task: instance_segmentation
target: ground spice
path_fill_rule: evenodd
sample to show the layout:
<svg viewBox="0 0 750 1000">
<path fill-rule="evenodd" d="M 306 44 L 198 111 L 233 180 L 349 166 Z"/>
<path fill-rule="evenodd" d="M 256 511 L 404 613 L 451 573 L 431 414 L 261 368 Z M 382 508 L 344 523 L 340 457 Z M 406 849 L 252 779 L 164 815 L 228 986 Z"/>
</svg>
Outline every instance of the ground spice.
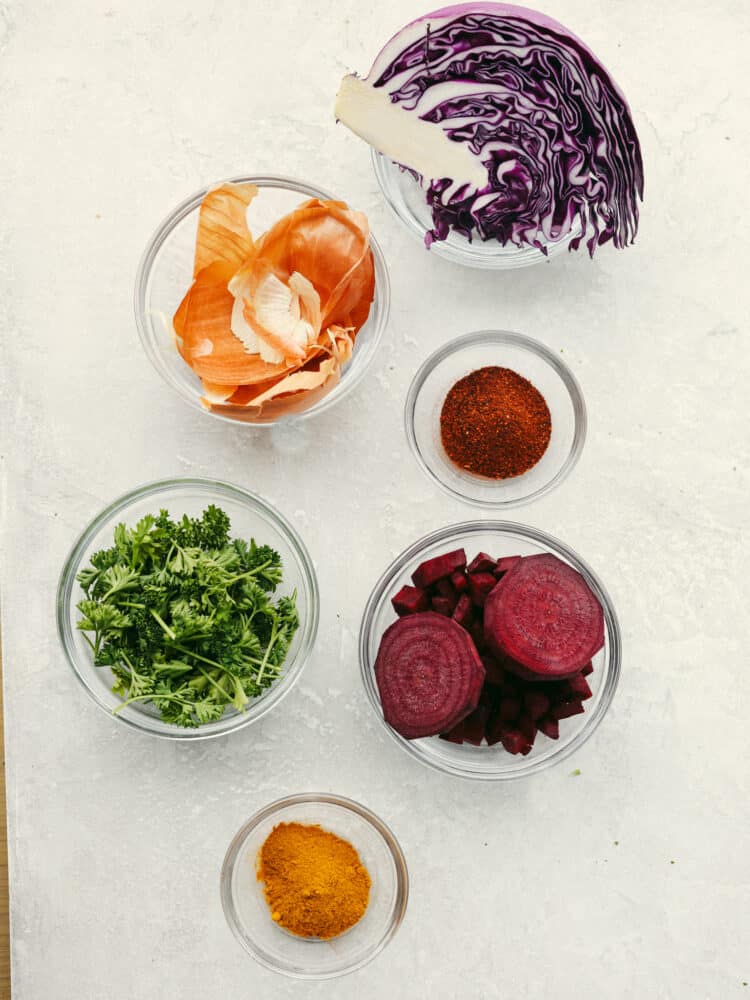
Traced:
<svg viewBox="0 0 750 1000">
<path fill-rule="evenodd" d="M 299 936 L 327 939 L 341 934 L 360 920 L 368 905 L 371 879 L 356 850 L 349 842 L 315 824 L 283 823 L 276 825 L 259 850 L 257 876 L 265 885 L 265 895 L 273 919 L 290 932 Z"/>
<path fill-rule="evenodd" d="M 522 475 L 540 461 L 548 446 L 551 434 L 551 415 L 545 399 L 532 383 L 514 371 L 503 367 L 487 366 L 472 372 L 455 383 L 447 394 L 441 410 L 440 422 L 442 443 L 447 455 L 455 464 L 472 473 L 494 479 L 504 479 Z"/>
</svg>

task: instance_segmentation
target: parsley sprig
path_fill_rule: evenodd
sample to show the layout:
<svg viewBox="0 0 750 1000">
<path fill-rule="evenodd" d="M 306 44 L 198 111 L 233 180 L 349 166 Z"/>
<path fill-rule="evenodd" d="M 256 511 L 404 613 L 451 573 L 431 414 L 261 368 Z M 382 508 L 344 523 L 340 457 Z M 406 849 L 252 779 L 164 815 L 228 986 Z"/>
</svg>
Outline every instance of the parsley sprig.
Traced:
<svg viewBox="0 0 750 1000">
<path fill-rule="evenodd" d="M 116 682 L 112 690 L 125 699 L 115 712 L 132 703 L 152 703 L 165 722 L 191 728 L 221 718 L 228 705 L 239 711 L 277 679 L 299 622 L 295 594 L 272 598 L 284 574 L 279 554 L 269 546 L 230 537 L 230 519 L 224 511 L 211 504 L 199 518 L 172 520 L 166 510 L 142 518 L 132 529 L 121 523 L 115 529 L 113 546 L 96 552 L 77 578 L 87 596 L 77 604 L 81 617 L 77 624 L 92 649 L 95 666 L 111 668 Z"/>
</svg>

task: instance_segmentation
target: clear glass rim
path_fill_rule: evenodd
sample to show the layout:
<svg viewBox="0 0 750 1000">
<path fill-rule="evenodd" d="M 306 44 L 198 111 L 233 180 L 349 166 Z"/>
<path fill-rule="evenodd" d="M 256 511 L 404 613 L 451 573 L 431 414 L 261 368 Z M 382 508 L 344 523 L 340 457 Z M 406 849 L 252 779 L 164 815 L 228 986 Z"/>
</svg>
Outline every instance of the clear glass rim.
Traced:
<svg viewBox="0 0 750 1000">
<path fill-rule="evenodd" d="M 404 409 L 404 426 L 410 448 L 423 472 L 447 494 L 474 506 L 492 510 L 510 509 L 530 503 L 553 490 L 568 476 L 577 462 L 584 447 L 587 430 L 587 412 L 581 387 L 570 369 L 547 347 L 529 336 L 509 331 L 489 329 L 471 332 L 453 339 L 430 355 L 422 364 L 414 376 L 407 393 Z M 552 367 L 567 389 L 574 411 L 574 433 L 570 451 L 554 476 L 542 486 L 525 496 L 513 499 L 484 499 L 472 496 L 453 487 L 441 478 L 426 460 L 418 444 L 414 423 L 417 400 L 425 382 L 434 369 L 448 357 L 470 347 L 491 343 L 513 346 L 530 352 L 543 360 Z"/>
<path fill-rule="evenodd" d="M 264 967 L 292 978 L 304 980 L 322 980 L 336 978 L 355 971 L 365 966 L 380 953 L 395 934 L 405 915 L 409 893 L 409 880 L 407 864 L 398 840 L 386 823 L 366 807 L 346 797 L 328 793 L 311 792 L 292 795 L 275 800 L 258 811 L 237 831 L 226 852 L 220 875 L 220 892 L 223 911 L 232 933 L 249 954 Z M 360 960 L 336 970 L 322 973 L 306 973 L 280 966 L 266 955 L 245 932 L 237 913 L 232 892 L 232 878 L 242 847 L 248 836 L 259 824 L 290 806 L 309 803 L 330 804 L 354 813 L 364 820 L 379 833 L 389 850 L 396 870 L 396 895 L 391 919 L 385 931 Z"/>
<path fill-rule="evenodd" d="M 320 603 L 317 579 L 311 558 L 299 534 L 285 517 L 260 496 L 233 484 L 201 477 L 160 480 L 144 484 L 118 497 L 94 518 L 75 541 L 63 565 L 56 593 L 56 615 L 58 636 L 65 656 L 76 678 L 93 701 L 111 718 L 148 735 L 167 740 L 192 741 L 208 740 L 234 732 L 262 718 L 286 696 L 298 679 L 313 649 L 319 623 Z M 309 611 L 303 624 L 300 645 L 295 658 L 284 675 L 261 700 L 254 703 L 254 712 L 241 713 L 218 720 L 214 729 L 204 725 L 194 729 L 155 730 L 141 720 L 141 716 L 120 713 L 114 717 L 110 706 L 104 703 L 89 683 L 78 663 L 70 620 L 72 593 L 82 556 L 107 520 L 139 501 L 172 490 L 186 491 L 194 488 L 207 489 L 259 510 L 269 518 L 284 536 L 297 557 L 307 592 Z"/>
<path fill-rule="evenodd" d="M 198 208 L 207 193 L 222 184 L 254 184 L 260 188 L 266 187 L 285 189 L 311 198 L 336 199 L 335 195 L 324 189 L 295 178 L 272 174 L 234 176 L 218 180 L 202 188 L 179 203 L 161 222 L 148 242 L 140 260 L 136 274 L 133 299 L 136 325 L 142 347 L 152 366 L 173 391 L 192 408 L 232 425 L 254 428 L 273 427 L 283 422 L 299 422 L 323 412 L 350 392 L 360 381 L 368 369 L 367 365 L 344 379 L 330 392 L 308 409 L 276 420 L 257 423 L 235 419 L 225 414 L 206 409 L 201 405 L 198 397 L 186 392 L 174 382 L 162 365 L 151 341 L 146 318 L 146 294 L 149 278 L 158 252 L 177 225 Z M 374 357 L 387 325 L 390 309 L 390 279 L 384 255 L 374 235 L 370 231 L 370 244 L 374 257 L 376 298 L 380 314 L 372 335 L 370 353 Z"/>
<path fill-rule="evenodd" d="M 573 230 L 566 237 L 548 244 L 546 255 L 533 246 L 507 248 L 498 243 L 496 254 L 477 252 L 477 246 L 488 246 L 479 239 L 473 243 L 466 240 L 464 247 L 443 241 L 435 241 L 429 248 L 430 253 L 462 266 L 485 270 L 512 270 L 544 263 L 563 253 L 577 233 Z M 382 194 L 391 212 L 425 250 L 425 229 L 411 213 L 407 213 L 393 196 L 391 190 L 391 170 L 401 170 L 396 163 L 375 149 L 371 147 L 371 159 L 375 175 Z"/>
<path fill-rule="evenodd" d="M 536 528 L 511 521 L 476 520 L 450 525 L 423 536 L 396 557 L 379 578 L 368 599 L 362 618 L 359 637 L 360 675 L 371 706 L 380 723 L 395 742 L 414 758 L 435 770 L 461 778 L 486 781 L 513 780 L 538 773 L 566 759 L 583 745 L 598 727 L 612 702 L 620 678 L 622 655 L 622 644 L 620 626 L 610 597 L 600 580 L 587 563 L 562 541 Z M 439 762 L 423 753 L 417 741 L 406 740 L 385 722 L 374 678 L 374 665 L 369 656 L 369 645 L 376 611 L 394 580 L 415 557 L 435 543 L 448 542 L 457 536 L 465 534 L 482 534 L 493 531 L 515 535 L 546 547 L 569 561 L 584 578 L 599 599 L 604 613 L 606 635 L 609 641 L 609 655 L 604 667 L 605 673 L 602 694 L 594 710 L 586 714 L 586 721 L 578 734 L 568 743 L 544 759 L 522 758 L 512 771 L 491 772 Z"/>
</svg>

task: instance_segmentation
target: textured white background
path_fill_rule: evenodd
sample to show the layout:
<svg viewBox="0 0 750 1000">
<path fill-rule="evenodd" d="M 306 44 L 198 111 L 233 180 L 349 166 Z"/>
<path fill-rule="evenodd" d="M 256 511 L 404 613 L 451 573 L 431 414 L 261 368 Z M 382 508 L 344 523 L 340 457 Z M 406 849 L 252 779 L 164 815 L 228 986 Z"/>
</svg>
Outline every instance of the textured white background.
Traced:
<svg viewBox="0 0 750 1000">
<path fill-rule="evenodd" d="M 3 607 L 14 986 L 16 1000 L 204 1000 L 216 997 L 513 998 L 692 1000 L 750 997 L 748 711 L 747 509 L 748 275 L 742 256 L 748 155 L 744 66 L 750 23 L 745 3 L 549 0 L 545 9 L 587 39 L 627 92 L 643 144 L 647 197 L 637 246 L 620 253 L 605 247 L 593 263 L 583 254 L 505 275 L 464 271 L 422 251 L 389 215 L 374 182 L 366 147 L 332 121 L 331 103 L 342 72 L 367 68 L 379 43 L 424 7 L 408 0 L 208 1 L 0 0 L 0 382 L 3 394 Z M 517 516 L 566 540 L 601 574 L 621 615 L 626 655 L 620 690 L 600 731 L 572 761 L 526 782 L 494 787 L 465 783 L 424 770 L 388 739 L 372 716 L 357 674 L 356 635 L 366 595 L 388 561 L 424 531 L 472 516 L 471 510 L 440 495 L 417 470 L 402 435 L 402 405 L 409 378 L 428 352 L 458 333 L 493 326 L 522 331 L 561 351 L 581 382 L 589 405 L 590 435 L 579 466 L 562 488 Z M 52 601 L 60 565 L 75 535 L 108 500 L 142 481 L 178 474 L 216 475 L 261 491 L 297 524 L 317 564 L 322 594 L 321 636 L 302 680 L 277 713 L 231 738 L 193 747 L 154 741 L 118 726 L 86 698 L 62 658 L 55 633 Z M 368 213 L 391 266 L 392 320 L 376 364 L 356 393 L 316 421 L 304 462 L 274 452 L 268 432 L 230 428 L 190 410 L 163 386 L 138 347 L 131 306 L 134 272 L 146 240 L 167 210 L 197 187 L 224 176 L 261 170 L 290 173 L 332 189 Z M 412 895 L 405 923 L 388 949 L 369 968 L 335 983 L 310 985 L 272 976 L 243 953 L 225 926 L 216 886 L 226 844 L 245 818 L 273 797 L 302 790 L 330 790 L 360 799 L 391 823 L 409 859 Z"/>
</svg>

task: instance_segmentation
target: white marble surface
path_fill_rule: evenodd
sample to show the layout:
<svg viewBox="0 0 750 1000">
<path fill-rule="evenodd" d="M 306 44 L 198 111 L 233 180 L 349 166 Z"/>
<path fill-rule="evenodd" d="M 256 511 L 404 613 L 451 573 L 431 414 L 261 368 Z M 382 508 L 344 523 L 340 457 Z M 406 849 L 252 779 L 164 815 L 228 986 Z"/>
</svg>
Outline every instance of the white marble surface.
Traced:
<svg viewBox="0 0 750 1000">
<path fill-rule="evenodd" d="M 748 155 L 745 66 L 750 16 L 740 0 L 654 5 L 643 0 L 550 0 L 545 9 L 585 37 L 628 93 L 644 148 L 647 197 L 637 246 L 502 275 L 466 271 L 423 253 L 389 215 L 376 188 L 366 148 L 331 120 L 331 102 L 342 71 L 367 68 L 377 43 L 424 6 L 402 0 L 252 0 L 0 1 L 0 377 L 2 388 L 3 614 L 15 1000 L 205 1000 L 210 997 L 450 998 L 714 1000 L 750 996 L 748 717 L 747 498 L 748 279 L 742 238 Z M 522 331 L 561 351 L 581 381 L 589 405 L 590 435 L 581 462 L 564 486 L 517 516 L 570 542 L 604 578 L 621 617 L 626 655 L 620 689 L 603 727 L 574 759 L 531 780 L 495 788 L 464 783 L 422 769 L 385 736 L 372 716 L 357 674 L 356 635 L 366 594 L 389 559 L 422 532 L 473 514 L 433 489 L 409 455 L 400 422 L 405 390 L 415 367 L 434 347 L 460 332 L 492 325 Z M 117 725 L 86 698 L 62 658 L 54 627 L 53 598 L 59 567 L 76 533 L 108 500 L 139 482 L 174 474 L 213 474 L 259 490 L 296 522 L 317 563 L 323 602 L 319 643 L 301 682 L 276 714 L 232 737 L 195 747 L 156 742 Z M 239 172 L 285 171 L 333 189 L 368 212 L 392 268 L 392 320 L 377 363 L 358 391 L 316 422 L 305 463 L 274 452 L 268 433 L 232 429 L 192 412 L 163 386 L 139 349 L 130 303 L 136 263 L 155 224 L 173 204 L 206 182 Z M 389 948 L 367 969 L 338 982 L 310 986 L 276 977 L 244 955 L 225 925 L 216 887 L 228 839 L 256 808 L 282 793 L 318 789 L 354 796 L 391 823 L 408 857 L 413 891 L 405 923 Z"/>
</svg>

